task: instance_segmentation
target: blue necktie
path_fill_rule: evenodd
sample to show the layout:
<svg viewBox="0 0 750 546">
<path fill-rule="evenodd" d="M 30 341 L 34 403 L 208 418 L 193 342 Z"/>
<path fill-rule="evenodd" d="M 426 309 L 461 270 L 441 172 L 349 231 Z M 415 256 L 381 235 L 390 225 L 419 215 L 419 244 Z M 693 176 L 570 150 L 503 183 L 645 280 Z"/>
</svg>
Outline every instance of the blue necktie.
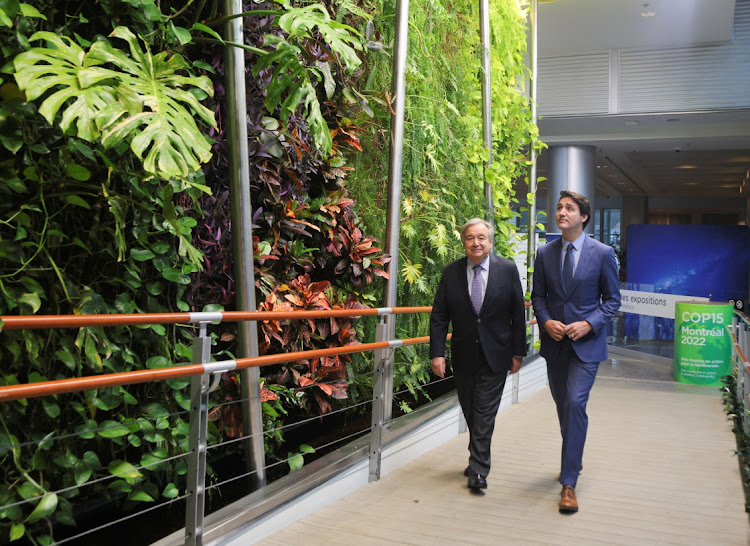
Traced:
<svg viewBox="0 0 750 546">
<path fill-rule="evenodd" d="M 481 265 L 478 264 L 473 267 L 474 275 L 471 287 L 471 301 L 477 315 L 479 314 L 482 304 L 482 284 L 481 273 L 482 269 Z"/>
<path fill-rule="evenodd" d="M 574 268 L 574 260 L 572 252 L 574 248 L 572 244 L 568 244 L 564 260 L 563 267 L 563 287 L 566 293 L 572 289 L 572 284 Z"/>
</svg>

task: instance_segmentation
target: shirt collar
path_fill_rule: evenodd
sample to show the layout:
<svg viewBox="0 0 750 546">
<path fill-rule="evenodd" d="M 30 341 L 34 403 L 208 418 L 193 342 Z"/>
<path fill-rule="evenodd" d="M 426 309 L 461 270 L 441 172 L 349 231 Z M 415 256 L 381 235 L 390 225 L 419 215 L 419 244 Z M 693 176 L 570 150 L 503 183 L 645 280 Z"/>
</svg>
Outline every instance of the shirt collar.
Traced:
<svg viewBox="0 0 750 546">
<path fill-rule="evenodd" d="M 483 270 L 487 271 L 489 269 L 489 265 L 490 255 L 488 255 L 483 261 L 477 264 L 481 266 Z M 467 258 L 467 269 L 472 271 L 475 265 L 471 260 Z"/>
<path fill-rule="evenodd" d="M 583 233 L 574 241 L 572 242 L 567 241 L 565 238 L 561 238 L 563 246 L 563 252 L 566 252 L 568 245 L 572 244 L 575 250 L 579 252 L 583 244 L 584 240 L 587 234 Z"/>
</svg>

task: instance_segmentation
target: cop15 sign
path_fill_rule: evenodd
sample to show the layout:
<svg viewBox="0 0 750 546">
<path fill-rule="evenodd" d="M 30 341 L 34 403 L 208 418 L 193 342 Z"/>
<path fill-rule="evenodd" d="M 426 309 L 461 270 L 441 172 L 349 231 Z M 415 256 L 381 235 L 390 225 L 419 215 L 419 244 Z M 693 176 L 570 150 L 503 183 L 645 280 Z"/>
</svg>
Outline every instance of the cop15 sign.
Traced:
<svg viewBox="0 0 750 546">
<path fill-rule="evenodd" d="M 732 344 L 727 328 L 732 323 L 733 307 L 730 303 L 703 303 L 677 302 L 675 313 L 675 332 L 674 339 L 675 349 L 674 378 L 679 382 L 706 385 L 721 385 L 720 377 L 730 374 Z"/>
</svg>

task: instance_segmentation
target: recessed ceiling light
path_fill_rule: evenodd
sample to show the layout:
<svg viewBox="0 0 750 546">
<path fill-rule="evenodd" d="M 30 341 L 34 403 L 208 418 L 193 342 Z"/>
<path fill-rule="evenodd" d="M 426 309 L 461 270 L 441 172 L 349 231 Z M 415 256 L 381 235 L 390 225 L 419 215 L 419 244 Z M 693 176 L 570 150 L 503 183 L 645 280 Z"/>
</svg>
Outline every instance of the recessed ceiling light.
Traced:
<svg viewBox="0 0 750 546">
<path fill-rule="evenodd" d="M 642 5 L 643 9 L 641 13 L 641 16 L 646 17 L 652 17 L 656 15 L 657 14 L 653 11 L 649 9 L 649 5 L 650 4 L 646 3 Z"/>
</svg>

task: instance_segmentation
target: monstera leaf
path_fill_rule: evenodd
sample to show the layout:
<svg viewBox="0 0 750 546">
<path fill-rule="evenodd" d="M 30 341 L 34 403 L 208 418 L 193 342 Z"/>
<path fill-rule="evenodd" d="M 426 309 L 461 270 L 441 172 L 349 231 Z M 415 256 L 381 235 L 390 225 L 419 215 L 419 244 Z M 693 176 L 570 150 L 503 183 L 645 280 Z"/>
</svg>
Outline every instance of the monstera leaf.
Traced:
<svg viewBox="0 0 750 546">
<path fill-rule="evenodd" d="M 213 91 L 210 80 L 206 77 L 184 76 L 177 73 L 188 68 L 188 64 L 180 54 L 169 56 L 165 51 L 152 56 L 148 49 L 142 51 L 137 39 L 127 27 L 117 27 L 110 36 L 125 39 L 130 47 L 130 57 L 107 42 L 95 42 L 89 54 L 97 59 L 111 63 L 122 69 L 117 90 L 120 97 L 127 97 L 123 104 L 113 104 L 102 112 L 104 127 L 102 142 L 107 147 L 115 146 L 124 139 L 129 140 L 133 151 L 143 161 L 146 171 L 154 173 L 161 171 L 176 176 L 185 176 L 200 168 L 200 164 L 209 160 L 211 156 L 211 145 L 198 128 L 194 115 L 199 116 L 207 125 L 216 126 L 213 112 L 201 104 L 189 88 L 197 88 L 212 97 Z M 122 105 L 132 105 L 141 103 L 144 108 L 141 112 Z"/>
<path fill-rule="evenodd" d="M 53 47 L 45 48 L 34 48 L 17 56 L 14 61 L 16 70 L 15 77 L 19 88 L 25 91 L 27 99 L 32 101 L 40 97 L 52 89 L 56 90 L 42 102 L 39 111 L 50 124 L 54 124 L 55 117 L 63 104 L 73 101 L 64 111 L 60 126 L 66 133 L 75 122 L 78 136 L 87 141 L 94 141 L 100 133 L 95 120 L 99 112 L 109 104 L 116 102 L 116 92 L 110 83 L 117 73 L 98 66 L 97 62 L 89 58 L 81 47 L 68 38 L 49 32 L 37 32 L 29 40 L 34 41 L 45 40 Z"/>
<path fill-rule="evenodd" d="M 18 55 L 15 60 L 16 81 L 31 101 L 51 92 L 43 101 L 39 111 L 51 125 L 61 111 L 60 127 L 68 133 L 74 128 L 78 137 L 91 142 L 99 138 L 105 147 L 113 147 L 124 141 L 128 142 L 132 150 L 143 163 L 146 171 L 163 178 L 185 177 L 211 158 L 210 145 L 195 122 L 195 115 L 211 126 L 216 127 L 213 112 L 200 103 L 191 89 L 210 96 L 214 93 L 209 78 L 180 75 L 189 67 L 183 56 L 164 53 L 155 54 L 141 48 L 137 38 L 127 27 L 117 27 L 110 36 L 124 39 L 129 45 L 130 55 L 114 47 L 107 41 L 96 41 L 87 53 L 69 38 L 46 32 L 35 33 L 29 41 L 46 40 L 51 47 L 38 47 Z"/>
</svg>

